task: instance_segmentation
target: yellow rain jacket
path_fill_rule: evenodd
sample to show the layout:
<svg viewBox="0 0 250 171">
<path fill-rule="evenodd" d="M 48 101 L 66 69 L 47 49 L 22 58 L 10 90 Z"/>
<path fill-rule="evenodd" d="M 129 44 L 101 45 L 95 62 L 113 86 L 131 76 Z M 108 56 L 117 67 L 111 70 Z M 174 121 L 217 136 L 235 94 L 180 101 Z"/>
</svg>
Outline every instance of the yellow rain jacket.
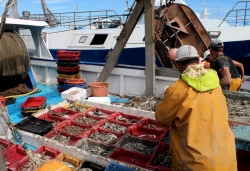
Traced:
<svg viewBox="0 0 250 171">
<path fill-rule="evenodd" d="M 170 143 L 172 158 L 172 167 L 173 171 L 237 171 L 236 152 L 235 141 L 234 136 L 228 125 L 228 110 L 225 97 L 219 84 L 219 79 L 215 70 L 203 68 L 201 72 L 194 66 L 189 66 L 176 82 L 168 88 L 166 90 L 164 94 L 164 100 L 156 105 L 155 116 L 157 121 L 166 126 L 172 126 Z"/>
</svg>

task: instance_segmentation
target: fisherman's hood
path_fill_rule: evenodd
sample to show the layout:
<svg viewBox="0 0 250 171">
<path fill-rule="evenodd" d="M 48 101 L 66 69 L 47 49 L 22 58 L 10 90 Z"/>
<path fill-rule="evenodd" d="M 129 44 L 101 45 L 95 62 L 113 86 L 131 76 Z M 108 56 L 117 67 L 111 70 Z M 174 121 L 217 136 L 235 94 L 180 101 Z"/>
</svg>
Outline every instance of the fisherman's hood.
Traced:
<svg viewBox="0 0 250 171">
<path fill-rule="evenodd" d="M 216 71 L 212 69 L 205 69 L 203 65 L 201 64 L 199 65 L 192 65 L 188 66 L 184 72 L 182 73 L 180 77 L 190 86 L 194 88 L 196 90 L 200 92 L 204 92 L 207 91 L 212 90 L 220 86 L 219 81 L 219 79 Z"/>
</svg>

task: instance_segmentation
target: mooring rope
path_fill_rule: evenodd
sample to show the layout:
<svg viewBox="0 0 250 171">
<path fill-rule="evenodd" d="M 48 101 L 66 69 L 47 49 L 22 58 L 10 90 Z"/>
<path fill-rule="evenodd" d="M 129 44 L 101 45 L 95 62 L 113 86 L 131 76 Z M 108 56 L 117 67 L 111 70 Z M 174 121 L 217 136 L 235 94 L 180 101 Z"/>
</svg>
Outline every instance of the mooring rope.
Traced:
<svg viewBox="0 0 250 171">
<path fill-rule="evenodd" d="M 3 12 L 0 26 L 0 40 L 2 36 L 2 35 L 4 31 L 4 28 L 6 20 L 7 13 L 10 7 L 11 7 L 12 1 L 13 0 L 8 0 L 8 3 L 7 1 L 6 6 L 4 12 Z"/>
</svg>

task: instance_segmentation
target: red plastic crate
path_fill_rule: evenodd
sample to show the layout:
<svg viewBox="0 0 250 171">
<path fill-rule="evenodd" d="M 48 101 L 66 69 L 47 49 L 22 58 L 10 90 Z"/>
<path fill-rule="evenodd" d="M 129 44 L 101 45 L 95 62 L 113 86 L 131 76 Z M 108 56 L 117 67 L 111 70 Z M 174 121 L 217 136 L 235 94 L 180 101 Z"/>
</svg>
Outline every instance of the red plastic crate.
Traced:
<svg viewBox="0 0 250 171">
<path fill-rule="evenodd" d="M 152 129 L 161 130 L 169 130 L 170 128 L 171 127 L 166 127 L 162 125 L 157 121 L 149 118 L 144 118 L 140 120 L 137 124 L 137 125 L 148 128 Z"/>
<path fill-rule="evenodd" d="M 96 128 L 91 130 L 91 134 L 88 136 L 86 137 L 95 142 L 97 142 L 102 144 L 115 145 L 120 141 L 123 136 L 123 134 L 121 133 L 111 131 L 99 128 Z M 104 134 L 110 133 L 114 134 L 117 138 L 115 141 L 115 142 L 110 144 L 95 140 L 89 137 L 93 134 L 98 132 L 101 133 L 106 133 Z"/>
<path fill-rule="evenodd" d="M 49 113 L 53 115 L 57 115 L 59 117 L 65 117 L 66 114 L 68 117 L 69 118 L 71 118 L 69 117 L 75 114 L 80 113 L 80 112 L 75 111 L 63 108 L 64 107 L 59 107 L 54 109 L 50 112 Z"/>
<path fill-rule="evenodd" d="M 123 126 L 127 128 L 127 130 L 125 134 L 126 134 L 131 126 L 125 123 L 121 122 L 121 124 L 119 121 L 119 123 L 113 120 L 106 120 L 106 121 L 104 119 L 102 123 L 101 121 L 101 125 L 99 127 L 103 129 L 104 129 L 103 126 L 105 125 L 105 121 L 107 123 L 111 123 L 116 124 L 119 126 Z M 114 131 L 107 129 L 104 130 L 108 130 L 112 132 L 112 133 L 115 132 L 117 133 L 117 131 Z M 118 132 L 118 133 L 122 133 L 123 134 L 122 132 Z"/>
<path fill-rule="evenodd" d="M 237 159 L 237 165 L 238 171 L 249 171 L 250 169 L 250 151 L 238 150 L 236 151 Z"/>
<path fill-rule="evenodd" d="M 45 96 L 41 96 L 39 97 L 31 97 L 27 98 L 27 99 L 21 106 L 21 110 L 30 110 L 41 109 L 46 102 L 46 98 Z"/>
<path fill-rule="evenodd" d="M 69 56 L 73 55 L 77 56 L 78 55 L 79 56 L 81 52 L 82 51 L 74 51 L 62 50 L 58 50 L 57 53 L 57 55 L 69 55 Z"/>
<path fill-rule="evenodd" d="M 43 155 L 51 157 L 51 159 L 55 159 L 61 152 L 60 151 L 50 147 L 45 146 L 41 146 L 34 152 L 37 153 L 41 153 L 45 152 L 45 154 Z"/>
<path fill-rule="evenodd" d="M 56 158 L 61 152 L 55 149 L 45 146 L 41 146 L 33 153 L 40 153 L 40 154 L 44 152 L 46 153 L 43 155 L 51 157 L 52 160 Z M 16 169 L 11 169 L 14 171 L 22 171 L 24 166 L 27 165 L 28 165 L 29 161 L 30 161 L 29 158 L 26 158 L 26 159 L 19 163 L 16 167 Z"/>
<path fill-rule="evenodd" d="M 3 155 L 6 162 L 6 167 L 8 167 L 10 169 L 16 169 L 17 166 L 24 160 L 28 158 L 28 157 L 25 150 L 24 150 L 22 146 L 18 145 L 14 145 L 12 146 L 8 149 L 3 152 Z"/>
<path fill-rule="evenodd" d="M 46 114 L 43 114 L 37 117 L 37 118 L 42 119 L 44 120 L 53 122 L 58 123 L 63 121 L 67 119 L 68 118 L 65 118 L 54 115 L 48 113 L 44 113 Z"/>
<path fill-rule="evenodd" d="M 172 168 L 162 167 L 164 166 L 158 166 L 154 164 L 155 159 L 157 159 L 157 157 L 161 154 L 168 153 L 170 150 L 170 145 L 166 143 L 159 143 L 159 144 L 156 149 L 152 157 L 149 162 L 148 161 L 147 167 L 153 170 L 168 171 L 172 171 Z M 171 157 L 169 160 L 171 161 Z"/>
<path fill-rule="evenodd" d="M 58 51 L 56 55 L 58 60 L 79 60 L 80 52 L 81 51 Z"/>
<path fill-rule="evenodd" d="M 112 115 L 107 119 L 115 121 L 118 123 L 124 123 L 128 126 L 130 126 L 137 123 L 139 121 L 145 117 L 140 117 L 129 114 L 126 114 L 118 112 L 119 113 L 116 113 Z M 121 121 L 117 120 L 117 116 L 118 118 L 119 116 L 123 116 L 122 117 L 130 120 L 134 120 L 136 122 L 134 123 L 129 123 L 125 121 Z"/>
<path fill-rule="evenodd" d="M 66 78 L 62 78 L 58 77 L 57 78 L 58 83 L 64 83 L 66 80 Z"/>
<path fill-rule="evenodd" d="M 8 149 L 12 146 L 14 145 L 14 143 L 8 140 L 2 139 L 0 137 L 0 144 L 3 149 L 2 148 L 2 152 L 6 151 Z"/>
<path fill-rule="evenodd" d="M 58 71 L 67 72 L 74 72 L 79 71 L 80 67 L 81 66 L 71 67 L 66 67 L 58 66 L 57 69 L 58 67 Z"/>
<path fill-rule="evenodd" d="M 65 89 L 57 88 L 58 89 L 58 93 L 59 91 L 60 93 L 64 91 L 65 91 Z"/>
<path fill-rule="evenodd" d="M 162 140 L 168 131 L 164 130 L 159 130 L 151 129 L 143 127 L 137 125 L 133 125 L 132 128 L 131 126 L 127 132 L 127 134 L 129 134 L 138 138 L 139 138 L 151 141 L 156 141 L 158 142 Z"/>
<path fill-rule="evenodd" d="M 78 136 L 84 138 L 90 135 L 91 133 L 90 129 L 93 127 L 89 125 L 82 125 L 74 122 L 70 120 L 66 120 L 62 122 L 57 124 L 55 127 L 55 129 L 61 131 L 59 132 L 64 132 L 71 135 L 76 136 Z M 85 130 L 81 132 L 83 133 L 78 134 L 76 134 L 70 133 L 65 131 L 64 128 L 66 126 L 74 126 L 78 127 L 82 129 L 83 129 Z"/>
<path fill-rule="evenodd" d="M 138 166 L 144 168 L 145 168 L 145 167 L 149 161 L 150 159 L 150 157 L 145 155 L 130 151 L 126 150 L 122 148 L 116 148 L 113 152 L 109 157 L 110 158 L 127 163 Z"/>
<path fill-rule="evenodd" d="M 58 131 L 59 130 L 54 130 L 45 135 L 46 138 L 51 138 L 55 135 L 60 133 L 60 135 L 62 135 L 66 137 L 70 137 L 69 144 L 71 146 L 73 146 L 77 143 L 83 138 L 80 137 L 71 135 L 67 133 Z"/>
<path fill-rule="evenodd" d="M 91 115 L 89 115 L 86 113 L 78 113 L 70 117 L 70 118 L 72 121 L 81 125 L 88 125 L 93 127 L 97 127 L 103 124 L 104 123 L 100 121 L 104 121 L 102 120 L 104 119 L 99 117 L 97 118 Z M 76 119 L 84 117 L 83 116 L 84 114 L 86 118 L 92 118 L 96 120 L 97 121 L 91 124 L 88 124 L 82 123 L 78 121 L 76 121 Z"/>
<path fill-rule="evenodd" d="M 56 55 L 58 60 L 63 61 L 70 61 L 75 60 L 73 61 L 78 60 L 79 60 L 79 56 L 76 56 L 72 55 L 74 56 L 64 55 L 57 55 L 59 54 Z"/>
<path fill-rule="evenodd" d="M 92 108 L 88 109 L 86 113 L 89 115 L 93 116 L 93 118 L 106 118 L 110 117 L 111 114 L 118 113 L 114 111 L 111 111 L 99 108 L 93 107 L 95 108 Z M 103 117 L 98 115 L 93 114 L 93 111 L 96 111 L 94 110 L 98 110 L 102 112 L 103 113 L 107 114 L 108 115 L 104 117 L 103 115 Z"/>
</svg>

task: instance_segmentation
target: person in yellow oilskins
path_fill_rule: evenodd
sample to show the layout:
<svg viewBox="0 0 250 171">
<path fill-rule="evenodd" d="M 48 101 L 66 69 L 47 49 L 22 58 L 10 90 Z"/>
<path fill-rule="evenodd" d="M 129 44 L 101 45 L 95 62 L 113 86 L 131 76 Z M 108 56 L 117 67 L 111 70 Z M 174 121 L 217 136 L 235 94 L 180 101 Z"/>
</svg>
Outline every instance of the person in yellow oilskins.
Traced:
<svg viewBox="0 0 250 171">
<path fill-rule="evenodd" d="M 155 117 L 158 122 L 165 126 L 171 126 L 171 137 L 170 144 L 172 159 L 172 167 L 173 171 L 237 171 L 235 138 L 228 124 L 228 110 L 225 97 L 222 92 L 218 76 L 216 71 L 212 69 L 205 69 L 203 64 L 198 64 L 198 58 L 199 56 L 196 49 L 192 46 L 188 45 L 183 45 L 177 50 L 176 59 L 177 67 L 180 73 L 180 78 L 165 90 L 164 95 L 164 100 L 156 105 L 155 112 Z"/>
</svg>

